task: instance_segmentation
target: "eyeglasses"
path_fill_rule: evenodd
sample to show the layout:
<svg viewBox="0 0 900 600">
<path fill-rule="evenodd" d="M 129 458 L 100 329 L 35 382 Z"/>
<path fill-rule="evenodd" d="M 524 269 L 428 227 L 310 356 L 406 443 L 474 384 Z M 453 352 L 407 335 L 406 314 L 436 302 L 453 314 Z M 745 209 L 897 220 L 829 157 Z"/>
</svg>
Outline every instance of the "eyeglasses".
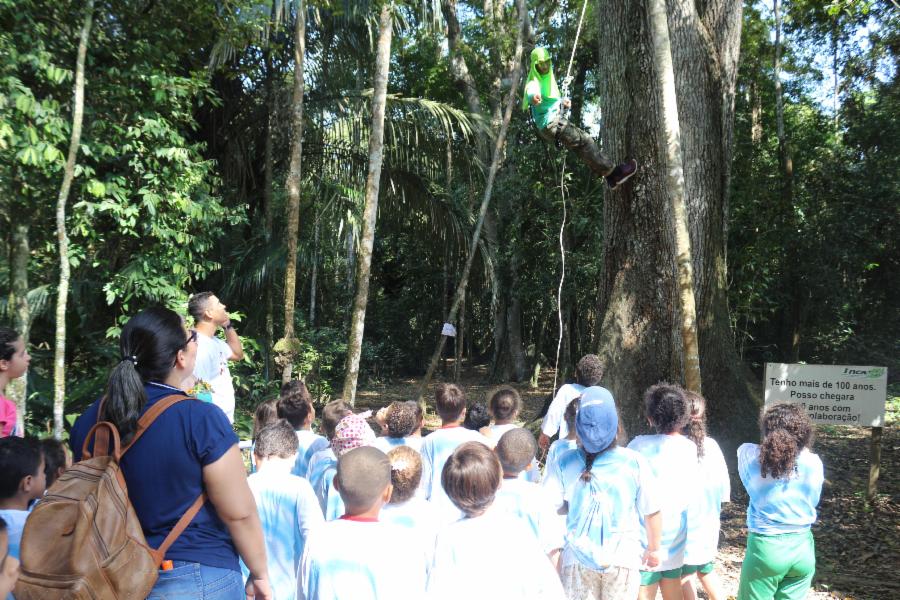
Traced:
<svg viewBox="0 0 900 600">
<path fill-rule="evenodd" d="M 198 333 L 196 329 L 190 329 L 188 330 L 189 336 L 185 343 L 185 347 L 192 342 L 196 342 L 198 338 Z"/>
</svg>

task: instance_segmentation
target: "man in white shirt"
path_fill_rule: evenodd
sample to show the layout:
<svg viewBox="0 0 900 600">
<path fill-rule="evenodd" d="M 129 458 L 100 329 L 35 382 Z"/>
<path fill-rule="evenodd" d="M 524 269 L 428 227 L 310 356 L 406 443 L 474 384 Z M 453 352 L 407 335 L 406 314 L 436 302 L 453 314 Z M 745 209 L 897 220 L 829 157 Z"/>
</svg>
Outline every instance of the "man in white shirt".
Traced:
<svg viewBox="0 0 900 600">
<path fill-rule="evenodd" d="M 233 384 L 227 362 L 243 359 L 242 343 L 231 322 L 225 306 L 212 292 L 200 292 L 190 297 L 188 310 L 195 322 L 195 328 L 198 333 L 197 340 L 197 356 L 194 374 L 196 378 L 209 384 L 212 388 L 212 402 L 221 408 L 232 424 L 234 420 L 235 397 Z M 220 327 L 224 330 L 225 341 L 215 335 Z"/>
<path fill-rule="evenodd" d="M 593 354 L 587 354 L 580 359 L 576 366 L 576 384 L 562 384 L 544 416 L 541 427 L 541 432 L 538 439 L 538 444 L 545 453 L 548 449 L 552 437 L 558 433 L 560 440 L 568 436 L 568 428 L 564 419 L 565 410 L 571 401 L 579 398 L 584 390 L 589 387 L 599 386 L 604 372 L 604 366 L 599 357 Z"/>
</svg>

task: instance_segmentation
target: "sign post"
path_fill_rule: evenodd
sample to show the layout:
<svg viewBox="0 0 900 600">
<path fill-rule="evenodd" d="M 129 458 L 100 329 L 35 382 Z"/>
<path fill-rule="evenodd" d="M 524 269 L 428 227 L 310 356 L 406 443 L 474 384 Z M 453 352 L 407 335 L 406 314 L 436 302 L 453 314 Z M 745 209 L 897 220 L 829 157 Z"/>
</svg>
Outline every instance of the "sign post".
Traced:
<svg viewBox="0 0 900 600">
<path fill-rule="evenodd" d="M 785 364 L 781 363 L 767 363 L 765 379 L 765 404 L 786 403 L 799 404 L 805 409 L 813 423 L 842 426 L 865 426 L 872 427 L 869 478 L 866 492 L 869 502 L 875 497 L 880 468 L 881 443 L 887 388 L 887 371 L 886 367 L 864 366 Z"/>
</svg>

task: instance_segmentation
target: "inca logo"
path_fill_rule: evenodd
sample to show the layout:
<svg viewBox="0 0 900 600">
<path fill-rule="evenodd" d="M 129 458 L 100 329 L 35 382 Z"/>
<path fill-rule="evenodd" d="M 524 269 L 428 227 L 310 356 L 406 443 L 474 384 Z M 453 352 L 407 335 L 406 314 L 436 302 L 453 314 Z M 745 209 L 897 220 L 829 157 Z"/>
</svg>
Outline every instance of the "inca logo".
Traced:
<svg viewBox="0 0 900 600">
<path fill-rule="evenodd" d="M 867 369 L 856 369 L 848 367 L 844 369 L 844 374 L 851 377 L 868 378 L 872 379 L 881 377 L 885 371 L 885 367 L 879 367 Z"/>
</svg>

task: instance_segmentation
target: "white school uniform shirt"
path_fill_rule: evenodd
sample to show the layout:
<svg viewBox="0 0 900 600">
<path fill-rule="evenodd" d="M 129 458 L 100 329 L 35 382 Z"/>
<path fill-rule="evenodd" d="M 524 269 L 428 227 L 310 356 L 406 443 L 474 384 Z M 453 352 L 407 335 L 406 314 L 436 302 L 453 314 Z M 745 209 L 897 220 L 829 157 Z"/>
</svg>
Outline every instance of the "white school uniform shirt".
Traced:
<svg viewBox="0 0 900 600">
<path fill-rule="evenodd" d="M 466 442 L 475 441 L 488 445 L 485 437 L 478 432 L 459 426 L 437 429 L 423 439 L 421 451 L 423 467 L 422 478 L 422 487 L 426 498 L 432 502 L 441 512 L 444 518 L 444 522 L 451 522 L 463 516 L 452 502 L 445 492 L 441 484 L 441 475 L 444 465 L 456 448 Z"/>
<path fill-rule="evenodd" d="M 266 469 L 248 476 L 248 483 L 256 502 L 264 536 L 270 585 L 277 600 L 296 600 L 298 586 L 297 575 L 305 543 L 313 529 L 321 526 L 324 522 L 317 500 L 309 483 L 305 479 L 277 470 Z M 250 574 L 242 560 L 241 567 L 245 580 Z"/>
<path fill-rule="evenodd" d="M 660 509 L 662 524 L 659 567 L 647 570 L 656 571 L 665 571 L 683 566 L 687 532 L 688 512 L 694 502 L 698 501 L 700 494 L 700 468 L 695 444 L 683 435 L 668 435 L 657 434 L 637 436 L 629 443 L 628 448 L 637 451 L 646 458 L 662 492 Z M 646 535 L 641 539 L 646 548 Z"/>
<path fill-rule="evenodd" d="M 762 478 L 759 460 L 759 445 L 745 442 L 737 450 L 739 475 L 749 496 L 749 504 L 747 512 L 747 526 L 749 531 L 760 534 L 769 535 L 791 533 L 808 530 L 817 518 L 816 508 L 819 502 L 824 478 L 823 464 L 818 456 L 804 447 L 796 459 L 796 470 L 783 479 L 773 479 L 770 474 Z"/>
<path fill-rule="evenodd" d="M 564 524 L 561 520 L 553 500 L 546 489 L 535 483 L 519 479 L 503 479 L 501 486 L 496 495 L 494 505 L 500 510 L 519 519 L 522 525 L 532 532 L 546 554 L 564 546 Z"/>
<path fill-rule="evenodd" d="M 520 428 L 522 425 L 512 423 L 497 425 L 490 425 L 488 429 L 490 434 L 489 436 L 485 436 L 487 445 L 492 448 L 495 448 L 503 434 L 513 429 Z M 521 480 L 535 483 L 539 483 L 541 479 L 541 472 L 539 463 L 536 457 L 531 461 L 530 469 L 522 470 L 517 477 Z"/>
<path fill-rule="evenodd" d="M 571 401 L 581 396 L 585 387 L 579 384 L 564 384 L 559 390 L 553 400 L 542 422 L 541 431 L 550 438 L 558 432 L 560 438 L 565 438 L 568 434 L 568 428 L 565 422 L 564 416 L 566 408 Z"/>
<path fill-rule="evenodd" d="M 305 600 L 419 600 L 424 596 L 426 577 L 426 558 L 422 550 L 408 530 L 390 523 L 340 519 L 329 523 L 312 532 L 305 548 L 300 570 L 301 591 Z"/>
<path fill-rule="evenodd" d="M 559 461 L 560 457 L 566 452 L 570 450 L 577 449 L 578 445 L 575 439 L 570 440 L 565 438 L 555 440 L 549 447 L 545 463 L 543 481 L 545 485 L 549 477 L 558 477 Z"/>
<path fill-rule="evenodd" d="M 330 448 L 328 440 L 324 437 L 315 433 L 311 430 L 307 429 L 295 430 L 298 441 L 298 455 L 291 473 L 300 477 L 307 477 L 309 464 L 310 459 L 318 452 Z"/>
<path fill-rule="evenodd" d="M 438 534 L 431 568 L 428 575 L 427 600 L 496 600 L 502 598 L 521 600 L 561 600 L 565 597 L 559 576 L 534 536 L 513 517 L 492 506 L 482 516 L 462 519 L 446 526 Z"/>
<path fill-rule="evenodd" d="M 563 567 L 573 566 L 576 562 L 596 571 L 602 571 L 611 566 L 632 569 L 640 569 L 643 553 L 642 536 L 644 532 L 642 517 L 657 512 L 660 505 L 660 491 L 647 459 L 630 449 L 616 447 L 596 457 L 592 466 L 590 483 L 581 480 L 586 458 L 583 450 L 577 448 L 563 453 L 559 458 L 557 476 L 545 478 L 547 491 L 552 494 L 558 506 L 568 503 L 566 522 L 566 543 L 561 558 Z"/>
<path fill-rule="evenodd" d="M 343 504 L 338 493 L 333 487 L 333 480 L 336 473 L 337 458 L 332 449 L 328 447 L 314 455 L 310 461 L 308 472 L 308 479 L 317 498 L 323 515 L 328 520 L 332 520 L 343 515 Z"/>
<path fill-rule="evenodd" d="M 687 537 L 684 559 L 686 565 L 703 565 L 715 559 L 717 553 L 720 525 L 721 503 L 730 502 L 730 480 L 726 463 L 721 450 L 716 441 L 706 436 L 703 442 L 704 455 L 700 460 L 700 488 L 697 500 L 689 511 Z"/>
<path fill-rule="evenodd" d="M 228 365 L 228 361 L 233 354 L 232 350 L 224 340 L 198 332 L 197 339 L 197 351 L 194 372 L 194 376 L 208 383 L 212 388 L 212 402 L 223 410 L 230 422 L 234 423 L 235 394 L 233 384 Z"/>
<path fill-rule="evenodd" d="M 404 502 L 396 504 L 390 503 L 383 506 L 378 519 L 386 523 L 391 523 L 409 530 L 412 534 L 421 544 L 424 549 L 428 566 L 430 567 L 436 536 L 442 524 L 440 513 L 432 504 L 424 498 L 419 496 L 415 496 Z"/>
<path fill-rule="evenodd" d="M 423 438 L 420 436 L 409 436 L 400 438 L 385 436 L 381 436 L 376 439 L 372 446 L 380 450 L 386 454 L 396 447 L 403 446 L 409 447 L 417 451 L 421 450 Z"/>
</svg>

